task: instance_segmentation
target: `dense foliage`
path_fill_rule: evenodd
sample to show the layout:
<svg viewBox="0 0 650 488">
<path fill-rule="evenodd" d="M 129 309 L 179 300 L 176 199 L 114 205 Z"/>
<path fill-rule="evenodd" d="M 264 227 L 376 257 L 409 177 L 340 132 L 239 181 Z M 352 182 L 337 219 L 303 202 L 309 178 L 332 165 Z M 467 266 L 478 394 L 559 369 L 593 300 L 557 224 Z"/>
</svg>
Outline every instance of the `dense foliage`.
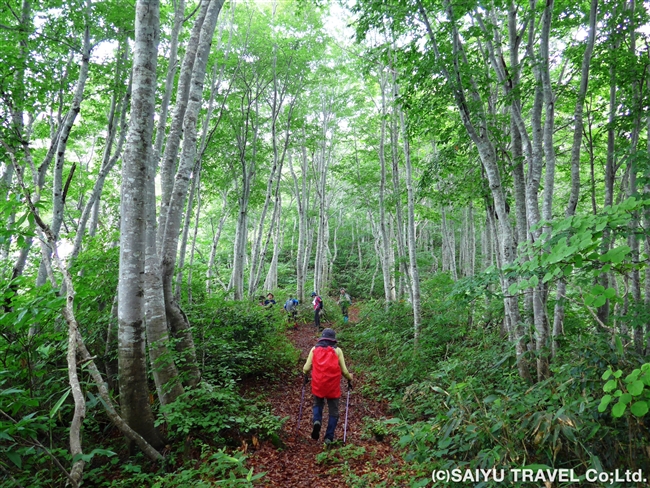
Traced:
<svg viewBox="0 0 650 488">
<path fill-rule="evenodd" d="M 202 359 L 205 375 L 199 388 L 188 391 L 175 402 L 160 409 L 157 423 L 164 431 L 171 449 L 165 466 L 157 467 L 145 461 L 141 455 L 131 456 L 119 434 L 111 424 L 89 378 L 84 376 L 87 411 L 84 427 L 88 445 L 89 478 L 94 486 L 132 486 L 140 484 L 163 487 L 184 486 L 190 481 L 197 487 L 202 479 L 206 487 L 216 480 L 223 480 L 224 486 L 247 486 L 260 477 L 243 466 L 245 457 L 237 451 L 224 451 L 225 447 L 239 447 L 244 440 L 258 439 L 276 441 L 284 420 L 273 415 L 263 398 L 242 397 L 241 381 L 272 377 L 296 365 L 297 352 L 284 336 L 287 321 L 275 310 L 268 310 L 256 305 L 227 301 L 216 297 L 188 309 L 195 320 L 199 354 Z M 65 444 L 69 417 L 73 408 L 69 388 L 61 388 L 67 381 L 65 355 L 66 333 L 59 315 L 62 300 L 48 287 L 29 288 L 23 283 L 21 287 L 27 291 L 11 301 L 15 311 L 5 311 L 0 318 L 3 325 L 1 351 L 3 373 L 0 377 L 0 451 L 9 463 L 3 465 L 4 472 L 13 483 L 28 486 L 58 487 L 66 482 L 56 463 L 70 463 L 68 451 L 57 446 Z M 107 282 L 102 292 L 102 276 L 114 277 L 104 271 L 115 260 L 112 254 L 94 254 L 90 250 L 84 257 L 84 273 L 77 290 L 91 309 L 80 311 L 80 316 L 88 318 L 81 323 L 91 348 L 107 367 L 114 358 L 114 352 L 104 356 L 106 324 L 111 321 L 110 306 L 102 300 L 114 290 L 115 282 Z M 38 334 L 30 334 L 30 325 L 38 324 Z"/>
<path fill-rule="evenodd" d="M 583 325 L 584 317 L 572 317 L 565 337 L 566 345 L 551 378 L 533 385 L 525 383 L 517 373 L 514 358 L 500 330 L 503 310 L 490 308 L 496 301 L 490 298 L 471 303 L 461 298 L 470 289 L 478 289 L 467 279 L 453 285 L 437 279 L 427 287 L 430 296 L 441 297 L 428 301 L 425 311 L 438 325 L 426 331 L 414 358 L 412 344 L 408 344 L 410 323 L 401 306 L 392 306 L 387 314 L 373 303 L 364 305 L 361 321 L 344 329 L 340 336 L 353 350 L 352 355 L 362 363 L 368 380 L 363 387 L 370 393 L 387 399 L 395 416 L 373 429 L 387 434 L 396 447 L 406 449 L 406 459 L 416 465 L 424 482 L 435 469 L 520 468 L 525 466 L 537 469 L 569 468 L 582 475 L 590 468 L 601 472 L 626 466 L 646 472 L 649 468 L 646 451 L 649 434 L 640 417 L 645 411 L 604 413 L 612 399 L 632 393 L 640 403 L 644 393 L 637 380 L 645 386 L 643 358 L 590 334 Z M 471 327 L 466 318 L 471 308 L 475 318 Z M 621 385 L 615 394 L 617 382 L 612 378 L 620 378 Z M 603 389 L 610 394 L 603 401 Z M 631 375 L 623 376 L 621 371 L 630 371 Z"/>
</svg>

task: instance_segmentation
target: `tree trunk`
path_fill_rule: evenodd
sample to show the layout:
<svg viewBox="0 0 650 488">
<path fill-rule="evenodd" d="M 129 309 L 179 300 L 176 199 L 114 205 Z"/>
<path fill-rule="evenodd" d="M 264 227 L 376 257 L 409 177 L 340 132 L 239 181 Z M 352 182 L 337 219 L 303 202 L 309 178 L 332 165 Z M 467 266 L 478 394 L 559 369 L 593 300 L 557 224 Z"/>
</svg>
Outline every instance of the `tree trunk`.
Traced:
<svg viewBox="0 0 650 488">
<path fill-rule="evenodd" d="M 583 58 L 579 91 L 574 112 L 574 126 L 573 141 L 571 153 L 571 190 L 565 216 L 570 217 L 575 215 L 579 198 L 580 188 L 580 156 L 584 126 L 583 119 L 583 110 L 587 92 L 591 58 L 595 40 L 597 25 L 597 16 L 598 0 L 592 0 L 589 19 L 590 29 L 587 44 Z M 562 278 L 558 283 L 552 335 L 553 339 L 551 352 L 553 357 L 558 353 L 558 345 L 557 338 L 563 334 L 563 325 L 565 314 L 565 307 L 566 282 Z"/>
<path fill-rule="evenodd" d="M 305 294 L 306 272 L 305 260 L 309 223 L 307 211 L 309 206 L 310 189 L 308 185 L 308 161 L 304 129 L 303 132 L 303 138 L 301 151 L 302 155 L 301 162 L 301 172 L 300 181 L 295 173 L 292 162 L 292 155 L 290 151 L 288 158 L 289 166 L 294 185 L 293 186 L 298 209 L 298 240 L 296 254 L 297 297 L 301 303 L 305 301 Z"/>
<path fill-rule="evenodd" d="M 217 248 L 225 221 L 227 217 L 227 205 L 228 201 L 227 198 L 228 192 L 224 191 L 222 195 L 223 197 L 223 201 L 220 220 L 217 231 L 213 237 L 206 275 L 206 291 L 209 296 L 212 292 L 212 282 L 214 264 Z"/>
<path fill-rule="evenodd" d="M 131 78 L 128 87 L 120 108 L 120 136 L 114 153 L 111 157 L 112 143 L 116 131 L 109 116 L 109 127 L 108 131 L 109 135 L 106 146 L 101 167 L 93 188 L 79 220 L 73 247 L 71 254 L 71 259 L 75 259 L 80 251 L 86 227 L 91 216 L 94 223 L 91 228 L 96 226 L 99 208 L 99 202 L 106 178 L 121 155 L 122 150 L 126 137 L 127 128 L 126 121 L 126 114 L 131 94 Z M 116 76 L 116 86 L 117 84 L 118 76 Z M 112 102 L 115 103 L 115 95 Z M 126 51 L 124 57 L 126 60 Z"/>
<path fill-rule="evenodd" d="M 183 390 L 171 352 L 168 347 L 169 341 L 168 325 L 166 316 L 160 259 L 157 251 L 156 234 L 156 222 L 155 173 L 155 162 L 152 155 L 147 168 L 147 177 L 145 190 L 146 198 L 146 240 L 144 282 L 145 316 L 147 342 L 152 373 L 160 405 L 166 405 L 176 400 Z"/>
<path fill-rule="evenodd" d="M 452 36 L 452 53 L 453 57 L 452 72 L 446 68 L 437 44 L 437 40 L 434 34 L 423 6 L 419 2 L 419 9 L 431 41 L 436 59 L 440 62 L 443 74 L 452 87 L 454 98 L 459 110 L 463 124 L 477 148 L 487 176 L 493 198 L 498 219 L 501 248 L 504 264 L 512 264 L 516 258 L 516 245 L 509 221 L 505 195 L 497 162 L 497 155 L 493 144 L 489 137 L 489 132 L 485 115 L 478 109 L 475 113 L 469 107 L 465 88 L 459 83 L 461 59 L 465 58 L 453 11 L 449 2 L 445 0 L 445 7 L 451 20 Z M 512 276 L 505 276 L 502 280 L 502 289 L 504 296 L 504 304 L 515 346 L 519 374 L 526 380 L 531 380 L 525 355 L 525 335 L 524 330 L 520 323 L 519 311 L 517 298 L 510 295 L 507 289 L 517 281 Z M 475 88 L 469 92 L 473 99 L 478 101 L 481 97 Z"/>
<path fill-rule="evenodd" d="M 275 290 L 278 286 L 278 279 L 277 274 L 279 254 L 282 245 L 283 229 L 281 225 L 282 212 L 281 193 L 276 190 L 276 206 L 274 210 L 274 217 L 275 221 L 273 239 L 273 252 L 271 261 L 264 285 L 265 290 Z"/>
<path fill-rule="evenodd" d="M 395 289 L 390 287 L 393 280 L 392 275 L 393 272 L 390 259 L 391 253 L 391 244 L 387 227 L 385 196 L 386 178 L 386 172 L 385 149 L 387 106 L 386 102 L 387 76 L 383 69 L 379 72 L 381 95 L 381 110 L 380 114 L 381 120 L 379 140 L 379 157 L 381 168 L 380 177 L 379 200 L 379 227 L 381 239 L 382 251 L 382 258 L 381 262 L 384 286 L 385 300 L 387 304 L 394 300 L 395 294 Z"/>
<path fill-rule="evenodd" d="M 187 283 L 188 303 L 192 304 L 193 300 L 192 295 L 192 278 L 194 261 L 194 257 L 196 248 L 196 244 L 198 233 L 199 223 L 201 212 L 202 199 L 201 196 L 201 187 L 199 186 L 197 193 L 197 206 L 195 222 L 193 232 L 192 244 L 190 250 L 190 257 L 188 275 Z"/>
<path fill-rule="evenodd" d="M 134 47 L 133 74 L 133 97 L 127 143 L 123 160 L 119 281 L 118 290 L 118 349 L 120 396 L 122 415 L 129 426 L 155 447 L 161 447 L 163 442 L 154 425 L 154 417 L 150 407 L 146 374 L 144 328 L 144 301 L 143 278 L 145 259 L 145 194 L 141 191 L 145 187 L 147 175 L 147 162 L 151 156 L 150 143 L 152 137 L 156 84 L 157 51 L 159 35 L 159 0 L 138 0 L 136 8 L 136 39 Z"/>
<path fill-rule="evenodd" d="M 165 83 L 165 92 L 162 98 L 153 151 L 153 159 L 154 169 L 157 169 L 161 154 L 165 136 L 169 106 L 174 86 L 174 81 L 178 67 L 178 45 L 184 19 L 185 9 L 185 0 L 176 0 L 174 3 L 175 7 L 173 27 L 170 36 L 170 48 L 168 62 L 168 68 Z M 182 90 L 185 88 L 179 86 Z"/>
<path fill-rule="evenodd" d="M 403 148 L 405 159 L 407 196 L 408 207 L 407 214 L 407 237 L 409 260 L 409 267 L 412 303 L 414 318 L 414 344 L 417 348 L 419 338 L 421 319 L 421 297 L 419 275 L 417 263 L 416 242 L 415 215 L 415 197 L 413 183 L 412 170 L 409 141 L 403 112 L 400 109 L 400 123 L 403 141 Z"/>
<path fill-rule="evenodd" d="M 614 198 L 614 188 L 616 168 L 615 153 L 615 145 L 616 129 L 615 125 L 617 105 L 616 65 L 613 62 L 609 68 L 610 81 L 609 100 L 609 110 L 607 130 L 607 150 L 605 170 L 604 191 L 604 207 L 612 206 Z M 606 300 L 605 304 L 598 309 L 598 318 L 604 325 L 609 322 L 610 309 L 609 300 Z M 601 250 L 602 254 L 606 254 L 610 247 L 610 233 L 607 227 L 603 231 Z M 602 273 L 600 277 L 600 283 L 606 290 L 609 286 L 609 280 L 608 273 Z M 618 40 L 612 48 L 614 52 L 619 48 L 620 43 Z"/>
<path fill-rule="evenodd" d="M 187 318 L 173 298 L 172 282 L 177 252 L 180 227 L 192 170 L 194 166 L 197 147 L 197 121 L 202 102 L 204 82 L 208 57 L 218 16 L 224 0 L 210 0 L 202 26 L 192 72 L 188 101 L 183 120 L 183 141 L 179 167 L 174 179 L 173 189 L 169 202 L 162 243 L 162 272 L 167 320 L 172 333 L 179 339 L 178 348 L 183 356 L 182 369 L 188 385 L 192 387 L 199 383 L 200 377 L 193 339 Z"/>
<path fill-rule="evenodd" d="M 183 228 L 181 238 L 180 249 L 178 255 L 178 261 L 176 283 L 174 293 L 174 300 L 180 304 L 181 300 L 181 292 L 183 279 L 183 274 L 185 263 L 185 258 L 187 251 L 187 246 L 193 212 L 194 196 L 197 191 L 197 187 L 200 187 L 200 180 L 202 172 L 201 162 L 199 159 L 192 174 L 192 182 L 189 193 L 185 214 L 183 221 Z M 199 216 L 197 211 L 196 220 L 198 221 Z"/>
<path fill-rule="evenodd" d="M 322 289 L 325 284 L 324 279 L 324 272 L 326 272 L 327 221 L 328 219 L 328 211 L 326 190 L 327 188 L 327 175 L 330 159 L 330 155 L 328 149 L 331 143 L 328 139 L 328 133 L 332 126 L 334 119 L 334 114 L 332 111 L 332 102 L 331 95 L 324 93 L 321 97 L 321 138 L 319 142 L 318 156 L 316 158 L 317 169 L 316 170 L 318 203 L 319 201 L 317 236 L 317 243 L 314 268 L 314 291 L 319 294 L 324 293 Z"/>
<path fill-rule="evenodd" d="M 174 109 L 160 168 L 161 182 L 161 203 L 157 236 L 157 246 L 162 255 L 163 241 L 166 230 L 166 221 L 174 183 L 173 181 L 184 125 L 185 113 L 187 108 L 190 90 L 192 83 L 193 70 L 199 46 L 202 29 L 210 3 L 219 0 L 201 0 L 199 11 L 188 40 L 179 78 Z"/>
<path fill-rule="evenodd" d="M 404 223 L 402 207 L 402 192 L 400 183 L 399 170 L 399 118 L 401 114 L 396 104 L 398 97 L 397 72 L 394 68 L 392 71 L 392 90 L 393 110 L 391 116 L 391 144 L 392 166 L 393 197 L 395 201 L 396 225 L 396 231 L 398 255 L 399 280 L 398 293 L 399 300 L 403 297 L 404 281 L 408 281 L 409 276 L 406 265 L 406 252 L 404 238 Z M 410 284 L 407 284 L 411 290 Z"/>
<path fill-rule="evenodd" d="M 90 40 L 91 0 L 86 0 L 84 13 L 85 23 L 81 64 L 79 70 L 79 74 L 70 108 L 59 129 L 56 145 L 56 156 L 53 183 L 53 204 L 51 229 L 57 239 L 63 219 L 64 200 L 63 181 L 63 170 L 68 139 L 77 116 L 79 114 L 90 67 L 90 56 L 92 48 Z M 36 285 L 41 286 L 46 281 L 45 263 L 41 263 Z"/>
</svg>

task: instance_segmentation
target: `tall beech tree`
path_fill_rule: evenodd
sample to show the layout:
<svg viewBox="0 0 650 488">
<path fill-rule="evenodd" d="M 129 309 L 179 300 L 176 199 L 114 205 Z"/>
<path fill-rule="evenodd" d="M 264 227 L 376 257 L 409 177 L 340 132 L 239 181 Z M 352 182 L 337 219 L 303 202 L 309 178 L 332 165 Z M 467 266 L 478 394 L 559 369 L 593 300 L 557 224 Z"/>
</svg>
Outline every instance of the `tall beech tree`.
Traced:
<svg viewBox="0 0 650 488">
<path fill-rule="evenodd" d="M 132 105 L 122 172 L 122 181 L 119 284 L 118 289 L 118 348 L 121 408 L 122 414 L 126 422 L 156 448 L 162 447 L 163 441 L 154 424 L 154 417 L 150 406 L 147 383 L 145 354 L 144 299 L 144 279 L 146 248 L 146 193 L 148 166 L 151 160 L 151 144 L 153 133 L 153 117 L 155 108 L 157 53 L 159 37 L 159 0 L 142 0 L 136 4 L 136 34 L 133 59 L 133 74 Z"/>
</svg>

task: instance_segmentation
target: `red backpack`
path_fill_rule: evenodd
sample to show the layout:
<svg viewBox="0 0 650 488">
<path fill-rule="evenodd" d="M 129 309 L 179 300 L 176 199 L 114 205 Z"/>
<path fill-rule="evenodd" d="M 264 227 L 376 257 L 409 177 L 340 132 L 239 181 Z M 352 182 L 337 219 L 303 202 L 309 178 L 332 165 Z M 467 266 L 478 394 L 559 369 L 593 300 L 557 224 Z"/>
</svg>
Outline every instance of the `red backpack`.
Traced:
<svg viewBox="0 0 650 488">
<path fill-rule="evenodd" d="M 341 370 L 338 357 L 334 348 L 330 346 L 325 347 L 315 347 L 313 354 L 312 387 L 312 392 L 316 397 L 332 399 L 340 398 L 341 394 L 340 386 Z"/>
</svg>

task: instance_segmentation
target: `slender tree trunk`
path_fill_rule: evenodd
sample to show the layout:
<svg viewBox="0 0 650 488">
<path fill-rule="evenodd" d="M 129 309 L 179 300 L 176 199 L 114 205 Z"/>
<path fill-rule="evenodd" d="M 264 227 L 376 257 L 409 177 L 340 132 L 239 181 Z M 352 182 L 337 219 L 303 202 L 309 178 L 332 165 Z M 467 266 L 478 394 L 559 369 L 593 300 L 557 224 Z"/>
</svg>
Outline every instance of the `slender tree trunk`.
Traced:
<svg viewBox="0 0 650 488">
<path fill-rule="evenodd" d="M 404 223 L 401 198 L 402 192 L 400 183 L 399 164 L 399 109 L 395 104 L 398 97 L 397 73 L 395 69 L 392 70 L 392 98 L 394 102 L 393 110 L 391 116 L 391 144 L 392 166 L 393 197 L 395 201 L 396 225 L 396 231 L 398 255 L 399 282 L 398 291 L 398 298 L 403 298 L 404 280 L 408 281 L 409 276 L 407 271 L 406 262 L 406 248 L 404 240 Z"/>
<path fill-rule="evenodd" d="M 169 105 L 171 100 L 174 85 L 174 81 L 178 67 L 178 51 L 179 37 L 181 33 L 185 12 L 185 0 L 175 0 L 174 21 L 170 37 L 170 48 L 168 62 L 168 68 L 165 83 L 165 92 L 162 98 L 153 151 L 153 159 L 154 169 L 157 169 L 161 155 L 166 129 Z M 178 86 L 182 90 L 185 88 Z"/>
<path fill-rule="evenodd" d="M 278 277 L 277 273 L 278 269 L 278 263 L 279 255 L 282 244 L 283 229 L 281 225 L 282 212 L 281 193 L 276 191 L 276 209 L 274 209 L 274 218 L 276 222 L 274 226 L 273 243 L 273 252 L 271 261 L 267 275 L 264 284 L 264 288 L 267 290 L 275 290 L 278 286 Z"/>
<path fill-rule="evenodd" d="M 405 160 L 407 196 L 407 237 L 409 260 L 409 267 L 412 303 L 414 316 L 414 342 L 417 348 L 420 331 L 421 319 L 421 298 L 419 274 L 417 262 L 416 243 L 415 212 L 415 192 L 414 192 L 409 140 L 403 113 L 400 109 L 400 123 L 403 141 L 403 148 Z"/>
<path fill-rule="evenodd" d="M 127 128 L 126 121 L 126 114 L 131 93 L 131 81 L 129 81 L 129 85 L 121 105 L 120 112 L 120 136 L 114 153 L 111 157 L 111 151 L 112 143 L 107 143 L 101 167 L 93 188 L 79 220 L 73 247 L 71 254 L 71 259 L 75 259 L 80 251 L 86 227 L 91 216 L 94 223 L 91 227 L 96 226 L 99 208 L 99 202 L 106 178 L 121 155 L 122 150 L 126 137 Z M 113 138 L 116 132 L 110 121 L 109 124 L 109 139 Z"/>
<path fill-rule="evenodd" d="M 207 271 L 206 276 L 206 291 L 209 296 L 212 292 L 212 277 L 214 276 L 213 271 L 217 248 L 225 221 L 227 217 L 227 207 L 228 199 L 227 201 L 228 191 L 223 191 L 223 201 L 220 220 L 217 231 L 214 235 L 212 242 Z"/>
<path fill-rule="evenodd" d="M 379 195 L 379 225 L 382 247 L 382 268 L 385 296 L 385 300 L 387 304 L 394 300 L 395 290 L 391 288 L 392 277 L 392 271 L 390 259 L 391 251 L 391 245 L 387 226 L 385 196 L 386 178 L 387 170 L 386 172 L 385 149 L 387 108 L 386 103 L 387 76 L 383 69 L 379 74 L 381 91 L 381 120 L 379 146 L 379 158 L 381 167 Z"/>
<path fill-rule="evenodd" d="M 573 116 L 575 121 L 571 154 L 571 190 L 565 216 L 570 217 L 575 215 L 579 198 L 580 188 L 580 156 L 584 126 L 583 119 L 583 113 L 587 90 L 591 59 L 595 40 L 597 25 L 597 16 L 598 0 L 592 0 L 589 19 L 590 28 L 587 44 L 583 58 L 581 72 L 580 87 Z M 559 349 L 557 338 L 562 335 L 564 329 L 566 282 L 562 278 L 558 283 L 553 326 L 552 356 L 556 355 Z"/>
<path fill-rule="evenodd" d="M 166 316 L 160 259 L 157 252 L 156 234 L 156 204 L 154 179 L 155 175 L 155 160 L 151 159 L 147 168 L 147 177 L 145 190 L 146 198 L 145 204 L 146 210 L 146 240 L 144 278 L 144 288 L 146 335 L 151 369 L 160 405 L 166 405 L 176 400 L 183 390 L 179 377 L 178 370 L 168 347 L 169 343 L 168 325 Z"/>
<path fill-rule="evenodd" d="M 192 182 L 189 193 L 183 224 L 183 228 L 181 237 L 180 248 L 178 255 L 178 261 L 176 281 L 174 292 L 174 299 L 177 303 L 181 303 L 181 292 L 183 279 L 183 274 L 185 263 L 185 258 L 187 251 L 187 246 L 191 224 L 192 216 L 194 213 L 194 196 L 197 192 L 197 188 L 200 187 L 200 180 L 202 172 L 202 167 L 199 159 L 192 174 Z M 196 219 L 198 220 L 198 211 Z"/>
<path fill-rule="evenodd" d="M 634 324 L 634 343 L 637 353 L 644 354 L 645 350 L 644 331 L 642 326 L 636 325 L 641 303 L 641 285 L 640 272 L 638 268 L 639 260 L 639 243 L 637 237 L 639 230 L 639 213 L 634 211 L 629 224 L 628 245 L 631 249 L 630 257 L 635 267 L 626 274 L 630 283 L 629 287 L 630 293 L 626 293 L 626 301 L 631 293 L 632 308 L 631 315 L 629 310 L 626 314 L 631 316 L 631 320 Z M 630 140 L 630 153 L 628 159 L 628 179 L 629 183 L 628 192 L 628 197 L 638 197 L 637 190 L 637 150 L 642 120 L 642 101 L 639 81 L 635 79 L 632 84 L 632 96 L 634 119 L 634 123 Z M 635 17 L 636 4 L 635 0 L 630 0 L 629 6 L 631 22 L 630 31 L 630 55 L 635 56 L 637 50 L 636 46 Z"/>
<path fill-rule="evenodd" d="M 301 164 L 301 171 L 300 182 L 296 175 L 293 166 L 291 153 L 289 153 L 289 165 L 294 184 L 294 191 L 298 208 L 298 239 L 296 255 L 297 291 L 297 297 L 301 302 L 305 302 L 306 265 L 305 267 L 306 259 L 307 235 L 309 231 L 309 221 L 307 212 L 309 205 L 308 168 L 308 160 L 304 129 L 303 131 L 303 138 L 301 151 L 302 155 Z"/>
<path fill-rule="evenodd" d="M 442 243 L 442 252 L 443 272 L 447 270 L 454 281 L 458 281 L 458 276 L 456 264 L 456 249 L 455 232 L 452 224 L 447 219 L 447 213 L 444 205 L 441 209 L 441 214 L 442 222 L 441 220 Z"/>
<path fill-rule="evenodd" d="M 90 40 L 90 32 L 91 0 L 86 0 L 84 13 L 85 19 L 85 26 L 83 39 L 82 58 L 79 70 L 79 74 L 70 108 L 60 127 L 56 145 L 56 155 L 53 182 L 53 204 L 51 229 L 57 239 L 63 219 L 64 201 L 65 197 L 63 189 L 63 170 L 68 139 L 77 116 L 79 114 L 90 67 L 90 56 L 92 48 Z M 45 263 L 41 263 L 36 283 L 37 287 L 43 285 L 46 279 Z"/>
<path fill-rule="evenodd" d="M 190 250 L 190 260 L 189 265 L 187 285 L 188 295 L 188 303 L 193 303 L 192 292 L 192 278 L 194 261 L 194 257 L 196 248 L 196 244 L 198 233 L 199 223 L 201 212 L 202 201 L 201 194 L 201 187 L 199 186 L 197 193 L 197 208 L 194 227 L 193 232 L 192 244 Z"/>
<path fill-rule="evenodd" d="M 322 293 L 322 289 L 325 284 L 324 279 L 324 272 L 326 272 L 327 223 L 328 219 L 327 197 L 326 193 L 327 185 L 327 175 L 330 159 L 330 155 L 328 149 L 332 143 L 328 137 L 334 119 L 334 115 L 332 111 L 332 101 L 329 95 L 321 95 L 321 139 L 319 143 L 318 155 L 316 158 L 317 167 L 316 174 L 318 179 L 317 188 L 317 193 L 319 202 L 317 236 L 317 243 L 314 270 L 314 290 L 318 293 Z"/>
<path fill-rule="evenodd" d="M 615 144 L 616 130 L 615 123 L 617 107 L 617 93 L 616 70 L 615 63 L 611 63 L 609 70 L 610 80 L 609 103 L 609 108 L 607 136 L 607 150 L 605 170 L 604 193 L 604 207 L 612 206 L 614 198 L 614 188 L 616 168 L 615 153 Z M 600 321 L 605 324 L 609 323 L 610 307 L 608 299 L 603 306 L 598 309 L 598 317 Z M 604 228 L 601 249 L 601 253 L 604 254 L 610 249 L 610 233 L 608 228 Z M 610 287 L 608 273 L 602 273 L 600 279 L 600 284 L 605 288 Z M 616 42 L 613 48 L 614 53 L 619 47 L 620 42 Z"/>
<path fill-rule="evenodd" d="M 203 88 L 208 57 L 218 16 L 224 0 L 212 0 L 208 6 L 202 26 L 192 72 L 188 101 L 183 120 L 183 143 L 179 166 L 174 181 L 172 193 L 169 202 L 162 243 L 162 274 L 166 313 L 169 326 L 173 334 L 179 339 L 178 348 L 183 356 L 181 368 L 184 374 L 188 385 L 192 387 L 199 383 L 200 377 L 194 343 L 187 318 L 174 299 L 172 288 L 173 273 L 176 262 L 178 239 L 191 173 L 194 166 L 197 148 L 197 120 L 203 97 Z"/>
<path fill-rule="evenodd" d="M 157 51 L 159 36 L 159 0 L 138 0 L 136 7 L 136 36 L 133 66 L 133 100 L 123 164 L 121 211 L 119 285 L 118 290 L 118 346 L 120 397 L 122 415 L 126 423 L 154 447 L 161 447 L 163 442 L 154 425 L 154 417 L 150 407 L 146 374 L 144 328 L 144 301 L 143 278 L 145 259 L 145 195 L 141 190 L 145 187 L 147 175 L 147 162 L 151 156 L 150 143 L 152 137 L 156 82 Z"/>
<path fill-rule="evenodd" d="M 490 138 L 485 114 L 479 113 L 473 114 L 468 105 L 467 94 L 462 84 L 459 84 L 461 59 L 465 57 L 451 4 L 445 0 L 445 6 L 451 20 L 453 65 L 451 72 L 446 68 L 439 51 L 436 37 L 431 27 L 426 12 L 420 2 L 419 9 L 431 41 L 436 59 L 441 63 L 443 74 L 452 87 L 454 98 L 459 110 L 463 124 L 477 148 L 488 179 L 499 222 L 501 249 L 504 263 L 509 264 L 513 263 L 516 258 L 516 245 L 509 221 L 505 195 L 497 162 L 497 156 L 496 151 Z M 525 334 L 520 322 L 518 302 L 517 298 L 510 295 L 507 289 L 517 281 L 513 277 L 505 276 L 502 280 L 502 289 L 504 296 L 504 304 L 515 346 L 519 374 L 526 380 L 531 380 L 525 355 Z M 469 93 L 473 100 L 480 101 L 481 95 L 473 88 Z"/>
<path fill-rule="evenodd" d="M 199 46 L 202 29 L 208 9 L 212 2 L 216 2 L 220 0 L 201 0 L 200 7 L 188 40 L 179 78 L 174 109 L 160 168 L 161 182 L 161 203 L 157 235 L 157 246 L 160 252 L 163 247 L 163 240 L 166 230 L 166 221 L 174 183 L 173 178 L 175 171 L 184 126 L 185 114 L 188 104 L 194 66 Z"/>
</svg>

